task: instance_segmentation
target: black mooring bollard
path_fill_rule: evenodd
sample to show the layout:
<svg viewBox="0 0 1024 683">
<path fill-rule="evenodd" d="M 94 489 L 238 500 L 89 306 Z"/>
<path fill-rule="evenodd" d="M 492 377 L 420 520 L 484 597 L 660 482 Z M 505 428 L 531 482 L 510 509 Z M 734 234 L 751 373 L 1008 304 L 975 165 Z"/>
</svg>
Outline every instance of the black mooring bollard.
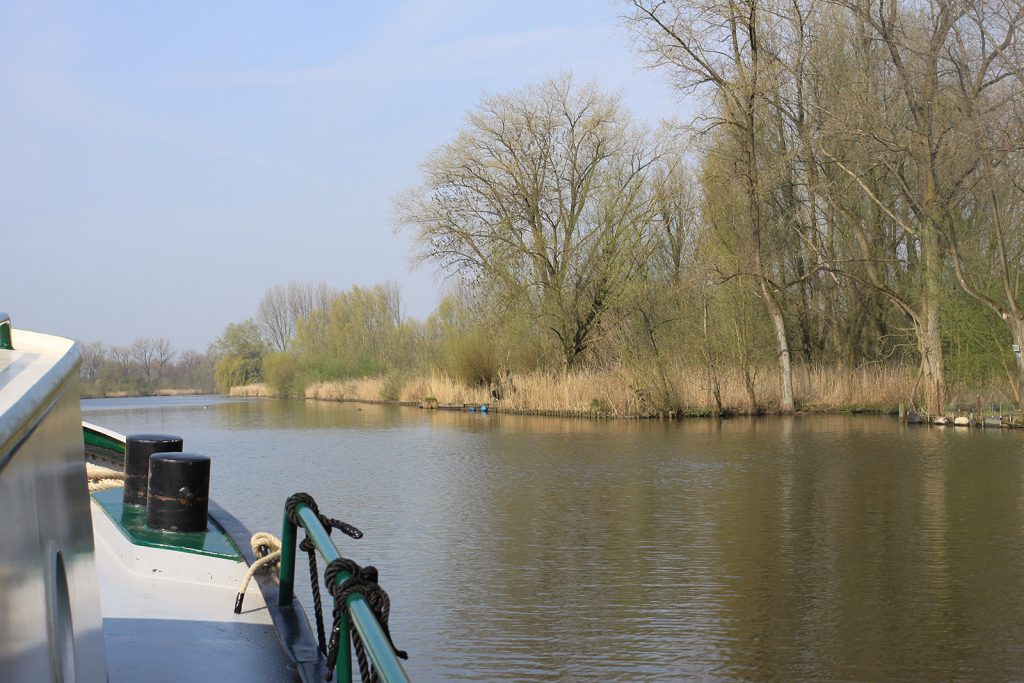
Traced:
<svg viewBox="0 0 1024 683">
<path fill-rule="evenodd" d="M 210 457 L 187 453 L 164 453 L 153 454 L 150 460 L 146 525 L 152 529 L 181 532 L 205 531 L 207 527 L 208 501 L 210 474 Z"/>
<path fill-rule="evenodd" d="M 172 435 L 150 434 L 136 434 L 127 436 L 124 465 L 126 474 L 124 489 L 123 500 L 126 505 L 147 506 L 147 482 L 149 471 L 149 462 L 152 454 L 162 452 L 181 452 L 183 448 L 183 441 L 181 437 Z"/>
</svg>

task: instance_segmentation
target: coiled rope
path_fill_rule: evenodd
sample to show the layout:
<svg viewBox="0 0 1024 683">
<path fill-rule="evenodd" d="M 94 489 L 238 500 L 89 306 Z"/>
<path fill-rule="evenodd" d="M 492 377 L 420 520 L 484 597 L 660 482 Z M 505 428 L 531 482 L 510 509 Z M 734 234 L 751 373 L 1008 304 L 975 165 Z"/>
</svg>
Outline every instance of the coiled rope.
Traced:
<svg viewBox="0 0 1024 683">
<path fill-rule="evenodd" d="M 279 563 L 281 555 L 281 542 L 278 538 L 267 532 L 258 532 L 251 537 L 250 543 L 256 560 L 249 568 L 240 585 L 235 604 L 234 611 L 237 614 L 241 613 L 245 593 L 253 575 L 261 568 L 270 566 Z"/>
<path fill-rule="evenodd" d="M 95 492 L 124 486 L 125 473 L 92 463 L 86 462 L 86 468 L 88 484 L 88 491 Z"/>
<path fill-rule="evenodd" d="M 342 610 L 346 609 L 346 600 L 351 595 L 357 593 L 362 595 L 373 612 L 396 656 L 404 660 L 408 658 L 408 654 L 395 646 L 389 629 L 390 599 L 386 592 L 378 583 L 378 571 L 374 566 L 361 567 L 350 558 L 338 558 L 328 563 L 325 569 L 325 580 L 334 599 L 332 635 L 328 653 L 328 670 L 327 681 L 332 679 L 340 647 L 340 626 Z M 363 683 L 378 683 L 379 677 L 368 660 L 360 637 L 355 629 L 350 629 L 352 644 L 355 651 Z M 351 577 L 338 584 L 336 580 L 340 572 L 348 572 Z"/>
<path fill-rule="evenodd" d="M 328 643 L 324 629 L 323 612 L 316 561 L 316 549 L 307 532 L 298 547 L 307 553 L 319 645 L 328 660 L 328 671 L 326 680 L 332 680 L 340 646 L 340 621 L 346 598 L 353 593 L 361 593 L 375 615 L 397 656 L 407 660 L 407 653 L 396 649 L 390 635 L 388 624 L 390 601 L 385 591 L 377 583 L 378 571 L 373 567 L 362 568 L 352 560 L 341 558 L 329 562 L 325 570 L 324 579 L 335 601 L 330 643 Z M 329 535 L 335 527 L 352 538 L 360 539 L 363 535 L 359 529 L 342 521 L 322 515 L 314 499 L 307 493 L 300 492 L 293 495 L 286 501 L 286 511 L 290 521 L 298 527 L 302 527 L 297 512 L 297 506 L 302 502 L 312 510 Z M 356 652 L 363 683 L 372 683 L 379 680 L 366 657 L 363 645 L 355 629 L 350 629 L 352 645 Z M 340 584 L 336 584 L 337 575 L 343 571 L 351 574 L 350 578 Z"/>
</svg>

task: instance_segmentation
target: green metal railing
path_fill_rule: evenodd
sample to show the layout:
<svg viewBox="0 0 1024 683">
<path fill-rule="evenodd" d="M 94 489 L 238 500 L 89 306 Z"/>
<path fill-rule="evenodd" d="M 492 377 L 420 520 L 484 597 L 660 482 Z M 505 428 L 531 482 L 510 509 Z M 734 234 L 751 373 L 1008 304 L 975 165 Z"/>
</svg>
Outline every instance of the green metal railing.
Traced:
<svg viewBox="0 0 1024 683">
<path fill-rule="evenodd" d="M 9 350 L 13 350 L 12 339 L 12 327 L 10 317 L 6 312 L 0 312 L 0 349 Z"/>
<path fill-rule="evenodd" d="M 335 672 L 336 683 L 352 683 L 352 665 L 350 641 L 350 630 L 354 627 L 362 641 L 364 649 L 383 683 L 407 683 L 409 679 L 374 613 L 361 594 L 353 593 L 345 599 L 345 609 L 341 612 L 339 649 Z M 286 510 L 283 524 L 279 587 L 279 605 L 284 606 L 291 605 L 294 593 L 295 564 L 297 545 L 297 527 L 290 519 Z M 296 507 L 296 514 L 307 535 L 326 562 L 340 558 L 340 554 L 315 512 L 301 501 Z M 341 571 L 335 580 L 339 584 L 350 578 L 350 574 Z"/>
</svg>

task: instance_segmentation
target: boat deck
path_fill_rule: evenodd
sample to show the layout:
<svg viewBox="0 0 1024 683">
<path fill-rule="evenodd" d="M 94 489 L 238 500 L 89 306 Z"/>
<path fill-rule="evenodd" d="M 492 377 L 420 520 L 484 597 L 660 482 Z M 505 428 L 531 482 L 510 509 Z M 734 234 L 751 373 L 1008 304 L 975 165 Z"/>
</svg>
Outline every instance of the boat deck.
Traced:
<svg viewBox="0 0 1024 683">
<path fill-rule="evenodd" d="M 100 506 L 93 500 L 91 506 L 107 662 L 110 683 L 210 680 L 217 682 L 300 681 L 293 664 L 284 652 L 263 596 L 253 583 L 248 590 L 242 614 L 233 614 L 236 591 L 248 567 L 244 562 L 131 544 Z"/>
</svg>

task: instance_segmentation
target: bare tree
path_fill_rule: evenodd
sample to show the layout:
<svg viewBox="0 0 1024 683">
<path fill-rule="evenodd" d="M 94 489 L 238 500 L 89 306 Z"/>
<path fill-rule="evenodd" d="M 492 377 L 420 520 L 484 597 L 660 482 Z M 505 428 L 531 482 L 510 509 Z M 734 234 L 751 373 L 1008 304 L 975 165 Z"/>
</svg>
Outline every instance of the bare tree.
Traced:
<svg viewBox="0 0 1024 683">
<path fill-rule="evenodd" d="M 257 316 L 257 320 L 264 335 L 274 350 L 285 351 L 289 349 L 295 336 L 297 321 L 308 318 L 314 310 L 325 310 L 337 292 L 327 284 L 322 282 L 292 282 L 275 285 L 268 289 L 260 303 Z"/>
<path fill-rule="evenodd" d="M 257 319 L 264 336 L 276 351 L 286 351 L 294 335 L 294 319 L 292 315 L 288 294 L 288 285 L 277 284 L 267 290 L 260 302 L 257 315 Z"/>
<path fill-rule="evenodd" d="M 152 339 L 147 339 L 139 338 L 132 342 L 128 350 L 130 356 L 134 366 L 139 370 L 144 378 L 148 381 L 153 381 L 154 369 L 155 350 Z"/>
<path fill-rule="evenodd" d="M 194 350 L 186 350 L 180 354 L 176 369 L 180 375 L 179 380 L 183 388 L 196 388 L 201 389 L 209 385 L 212 378 L 212 370 L 207 356 Z"/>
<path fill-rule="evenodd" d="M 95 381 L 98 377 L 106 356 L 106 350 L 104 345 L 100 342 L 81 343 L 81 357 L 80 376 L 82 380 L 88 382 Z"/>
<path fill-rule="evenodd" d="M 483 100 L 454 140 L 431 154 L 422 165 L 426 183 L 395 200 L 398 223 L 416 227 L 418 258 L 435 263 L 447 273 L 488 280 L 509 299 L 524 304 L 558 340 L 566 367 L 574 365 L 594 341 L 606 309 L 634 276 L 649 247 L 652 206 L 646 174 L 654 155 L 644 136 L 634 130 L 616 98 L 602 93 L 592 86 L 576 87 L 568 75 L 523 90 Z"/>
<path fill-rule="evenodd" d="M 169 342 L 166 338 L 141 338 L 135 340 L 129 348 L 127 352 L 134 366 L 140 370 L 145 380 L 155 386 L 159 384 L 168 366 L 176 354 L 172 349 Z"/>
<path fill-rule="evenodd" d="M 666 273 L 670 283 L 678 283 L 683 274 L 687 259 L 692 253 L 694 246 L 695 227 L 700 219 L 700 199 L 697 180 L 688 163 L 686 146 L 679 141 L 670 139 L 665 145 L 658 163 L 653 165 L 650 179 L 655 217 L 654 224 L 659 248 L 655 250 L 654 256 L 662 261 L 660 265 Z"/>
<path fill-rule="evenodd" d="M 127 378 L 131 375 L 136 363 L 130 347 L 120 346 L 110 346 L 109 353 L 111 358 L 118 368 L 122 378 Z"/>
<path fill-rule="evenodd" d="M 177 353 L 171 346 L 169 340 L 165 338 L 152 339 L 153 348 L 152 361 L 155 377 L 158 384 L 163 381 Z"/>
</svg>

